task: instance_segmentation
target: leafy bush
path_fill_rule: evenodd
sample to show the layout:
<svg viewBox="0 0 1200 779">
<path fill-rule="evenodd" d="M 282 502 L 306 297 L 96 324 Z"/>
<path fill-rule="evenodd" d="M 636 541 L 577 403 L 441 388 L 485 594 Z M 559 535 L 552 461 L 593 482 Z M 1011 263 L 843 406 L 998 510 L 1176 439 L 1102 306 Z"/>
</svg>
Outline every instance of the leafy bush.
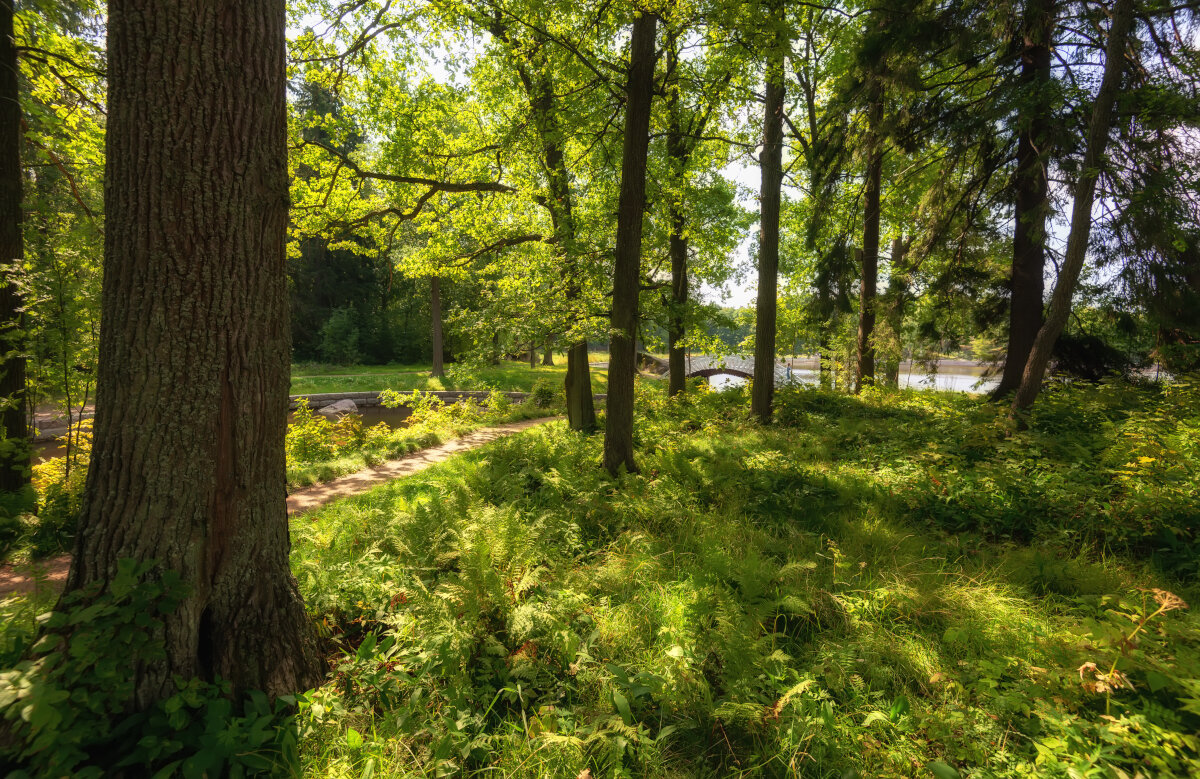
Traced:
<svg viewBox="0 0 1200 779">
<path fill-rule="evenodd" d="M 122 560 L 117 574 L 103 594 L 95 590 L 73 592 L 63 598 L 64 611 L 44 615 L 41 636 L 22 661 L 0 673 L 0 757 L 15 777 L 65 776 L 98 777 L 125 774 L 204 776 L 275 775 L 298 765 L 295 725 L 286 712 L 296 700 L 282 697 L 273 708 L 262 693 L 253 693 L 237 708 L 228 698 L 227 684 L 177 679 L 177 693 L 143 712 L 131 712 L 134 662 L 163 656 L 161 617 L 173 611 L 187 591 L 172 572 L 152 579 L 153 564 Z"/>
<path fill-rule="evenodd" d="M 547 408 L 558 403 L 562 402 L 565 390 L 561 382 L 556 382 L 546 378 L 539 378 L 533 387 L 528 399 L 538 408 Z"/>
<path fill-rule="evenodd" d="M 25 532 L 25 525 L 36 518 L 31 517 L 32 510 L 36 508 L 37 498 L 36 494 L 31 488 L 23 492 L 13 493 L 0 492 L 0 560 L 6 559 L 11 549 Z"/>
<path fill-rule="evenodd" d="M 345 307 L 334 310 L 320 329 L 320 351 L 322 359 L 330 363 L 340 365 L 354 364 L 362 359 L 359 347 L 360 333 L 356 318 L 356 313 L 353 308 Z"/>
<path fill-rule="evenodd" d="M 289 424 L 285 439 L 285 450 L 288 463 L 307 463 L 328 459 L 334 456 L 336 449 L 333 437 L 334 425 L 325 417 L 314 413 L 310 406 L 307 398 L 301 398 L 293 415 L 293 421 Z"/>
</svg>

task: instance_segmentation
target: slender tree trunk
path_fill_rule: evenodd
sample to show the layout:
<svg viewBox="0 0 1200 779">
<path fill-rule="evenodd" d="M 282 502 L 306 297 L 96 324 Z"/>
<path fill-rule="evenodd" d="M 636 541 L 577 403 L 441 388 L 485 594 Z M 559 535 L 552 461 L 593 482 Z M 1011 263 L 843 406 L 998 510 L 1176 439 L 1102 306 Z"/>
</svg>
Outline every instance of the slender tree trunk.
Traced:
<svg viewBox="0 0 1200 779">
<path fill-rule="evenodd" d="M 879 135 L 883 112 L 883 105 L 879 87 L 873 87 L 874 94 L 869 111 L 867 144 L 868 164 L 864 197 L 864 214 L 863 247 L 861 255 L 860 307 L 857 340 L 857 361 L 855 393 L 859 393 L 863 386 L 874 381 L 875 367 L 874 329 L 876 318 L 876 302 L 880 232 L 880 204 L 883 151 Z"/>
<path fill-rule="evenodd" d="M 572 429 L 584 432 L 591 432 L 595 427 L 594 399 L 591 388 L 587 341 L 577 341 L 569 347 L 567 356 L 568 362 L 565 380 L 568 420 Z"/>
<path fill-rule="evenodd" d="M 548 65 L 544 60 L 540 62 L 541 70 L 535 77 L 526 60 L 526 53 L 512 43 L 503 27 L 498 24 L 492 30 L 493 34 L 510 45 L 517 64 L 517 70 L 530 102 L 532 118 L 542 143 L 543 158 L 548 184 L 548 197 L 545 202 L 553 222 L 562 264 L 567 305 L 577 304 L 582 298 L 580 275 L 576 258 L 577 237 L 573 206 L 573 194 L 563 146 L 564 139 L 558 120 L 553 80 L 547 71 Z M 596 423 L 587 344 L 585 339 L 571 343 L 567 350 L 567 370 L 564 382 L 568 420 L 571 429 L 582 432 L 594 431 Z"/>
<path fill-rule="evenodd" d="M 432 351 L 432 362 L 431 377 L 440 378 L 445 377 L 444 366 L 444 343 L 442 313 L 442 305 L 440 285 L 440 278 L 435 274 L 431 279 L 431 329 Z"/>
<path fill-rule="evenodd" d="M 774 368 L 777 310 L 777 284 L 779 249 L 779 228 L 782 176 L 782 130 L 785 93 L 784 76 L 784 49 L 781 41 L 777 40 L 768 56 L 763 125 L 763 149 L 760 159 L 761 186 L 760 193 L 760 237 L 758 259 L 758 283 L 755 324 L 754 377 L 751 388 L 751 412 L 762 424 L 769 424 L 773 415 Z M 783 12 L 783 4 L 776 0 L 771 9 L 772 17 L 780 17 Z"/>
<path fill-rule="evenodd" d="M 105 185 L 105 263 L 94 445 L 67 591 L 111 582 L 122 558 L 157 562 L 156 573 L 176 571 L 191 591 L 164 620 L 156 642 L 164 651 L 160 658 L 131 657 L 135 682 L 128 705 L 141 709 L 177 692 L 175 677 L 229 680 L 235 696 L 253 688 L 274 696 L 309 688 L 321 678 L 314 634 L 289 567 L 284 450 L 290 358 L 285 253 L 288 200 L 285 83 L 285 5 L 283 0 L 247 0 L 221 4 L 195 0 L 110 0 L 108 7 L 108 98 Z"/>
<path fill-rule="evenodd" d="M 686 388 L 685 350 L 682 343 L 685 332 L 684 314 L 688 299 L 688 280 L 687 263 L 689 247 L 685 233 L 686 219 L 679 206 L 672 204 L 670 217 L 671 233 L 669 240 L 669 251 L 672 265 L 671 294 L 668 311 L 668 344 L 669 394 L 673 396 L 684 392 Z"/>
<path fill-rule="evenodd" d="M 649 13 L 643 13 L 633 21 L 628 78 L 621 188 L 619 197 L 611 323 L 610 363 L 608 376 L 607 415 L 603 459 L 605 469 L 615 477 L 623 465 L 630 472 L 637 471 L 633 450 L 634 385 L 636 366 L 635 344 L 637 336 L 643 218 L 645 205 L 645 182 L 649 128 L 654 80 L 656 17 Z"/>
<path fill-rule="evenodd" d="M 888 289 L 886 293 L 886 322 L 897 344 L 897 354 L 893 357 L 889 357 L 885 369 L 885 383 L 892 387 L 899 387 L 899 373 L 900 365 L 903 360 L 902 329 L 905 307 L 910 294 L 909 283 L 909 270 L 907 266 L 906 257 L 911 240 L 896 238 L 893 242 L 890 263 Z"/>
<path fill-rule="evenodd" d="M 0 0 L 0 265 L 8 269 L 0 275 L 0 401 L 4 407 L 0 414 L 4 440 L 17 443 L 0 455 L 0 491 L 15 492 L 24 489 L 30 482 L 30 455 L 25 397 L 26 381 L 25 339 L 23 333 L 23 300 L 16 282 L 23 261 L 22 214 L 21 124 L 16 47 L 14 39 L 13 0 Z"/>
<path fill-rule="evenodd" d="M 1028 410 L 1036 400 L 1055 344 L 1069 318 L 1073 296 L 1086 256 L 1090 236 L 1092 207 L 1095 194 L 1095 187 L 1104 159 L 1116 96 L 1120 88 L 1127 42 L 1133 23 L 1133 0 L 1115 0 L 1106 51 L 1103 78 L 1093 106 L 1080 176 L 1075 187 L 1071 226 L 1064 260 L 1052 298 L 1046 322 L 1039 331 L 1031 352 L 1012 406 L 1014 411 Z"/>
<path fill-rule="evenodd" d="M 535 340 L 531 340 L 529 346 L 529 352 L 528 352 L 530 367 L 535 369 L 537 365 L 537 344 Z"/>
<path fill-rule="evenodd" d="M 999 385 L 993 392 L 993 399 L 1007 396 L 1018 387 L 1033 344 L 1043 323 L 1046 219 L 1050 210 L 1048 181 L 1046 171 L 1051 118 L 1047 91 L 1051 82 L 1051 55 L 1050 42 L 1056 21 L 1056 0 L 1029 0 L 1026 12 L 1024 41 L 1021 57 L 1022 64 L 1019 82 L 1025 107 L 1018 121 L 1017 167 L 1014 179 L 1015 190 L 1013 255 L 1010 286 L 1009 330 L 1004 369 Z"/>
<path fill-rule="evenodd" d="M 697 142 L 690 136 L 703 131 L 708 115 L 693 123 L 695 133 L 685 132 L 680 99 L 681 85 L 675 82 L 668 90 L 668 130 L 666 142 L 668 160 L 675 189 L 669 196 L 669 254 L 671 261 L 671 290 L 666 302 L 668 341 L 668 394 L 674 396 L 686 391 L 686 368 L 683 341 L 686 331 L 685 318 L 688 300 L 688 264 L 689 242 L 687 234 L 688 216 L 683 206 L 684 191 L 689 160 Z M 679 32 L 673 30 L 668 35 L 666 68 L 669 73 L 678 73 L 680 42 Z"/>
<path fill-rule="evenodd" d="M 682 342 L 685 332 L 684 315 L 686 310 L 688 289 L 687 262 L 688 257 L 687 218 L 682 205 L 682 191 L 677 191 L 670 196 L 669 213 L 669 253 L 671 261 L 671 291 L 667 304 L 669 395 L 674 396 L 686 390 L 685 354 Z M 675 184 L 682 190 L 690 150 L 690 146 L 684 136 L 679 106 L 679 89 L 672 89 L 669 100 L 669 124 L 667 142 L 668 161 L 673 169 Z M 678 43 L 676 37 L 672 36 L 668 52 L 669 60 L 667 66 L 670 71 L 675 71 L 675 62 Z"/>
</svg>

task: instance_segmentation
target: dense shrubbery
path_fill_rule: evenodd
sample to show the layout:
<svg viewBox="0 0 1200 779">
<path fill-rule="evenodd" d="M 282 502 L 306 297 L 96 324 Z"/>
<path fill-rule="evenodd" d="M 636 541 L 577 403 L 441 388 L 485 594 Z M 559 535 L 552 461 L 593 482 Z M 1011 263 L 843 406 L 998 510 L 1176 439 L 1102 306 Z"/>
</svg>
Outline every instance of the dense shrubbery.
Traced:
<svg viewBox="0 0 1200 779">
<path fill-rule="evenodd" d="M 364 429 L 360 415 L 345 415 L 335 422 L 312 412 L 306 400 L 302 400 L 294 415 L 286 436 L 286 448 L 289 485 L 301 486 L 327 480 L 419 449 L 435 446 L 482 426 L 543 416 L 553 412 L 531 401 L 515 406 L 504 393 L 493 390 L 482 404 L 471 400 L 446 404 L 435 396 L 414 391 L 408 394 L 386 389 L 382 394 L 384 404 L 392 407 L 405 406 L 411 411 L 404 427 L 392 428 L 383 422 Z"/>
<path fill-rule="evenodd" d="M 1025 430 L 1009 419 L 1007 406 L 982 403 L 971 397 L 918 392 L 868 394 L 863 400 L 794 387 L 778 393 L 779 419 L 798 431 L 820 435 L 831 446 L 828 455 L 842 461 L 881 464 L 880 477 L 910 517 L 951 531 L 974 530 L 993 540 L 1049 540 L 1149 557 L 1177 575 L 1195 577 L 1200 565 L 1200 388 L 1184 383 L 1145 387 L 1114 383 L 1052 388 L 1045 393 Z"/>
<path fill-rule="evenodd" d="M 151 660 L 163 654 L 160 617 L 176 608 L 185 591 L 176 573 L 154 578 L 154 565 L 126 559 L 104 593 L 94 589 L 69 593 L 58 611 L 33 619 L 27 610 L 10 608 L 14 600 L 0 601 L 0 611 L 6 619 L 0 649 L 0 761 L 13 779 L 56 776 L 89 777 L 120 776 L 272 776 L 293 773 L 298 761 L 295 720 L 286 713 L 296 700 L 284 698 L 272 705 L 262 693 L 254 693 L 238 707 L 229 700 L 228 684 L 177 679 L 177 693 L 145 711 L 131 712 L 135 659 Z"/>
<path fill-rule="evenodd" d="M 972 397 L 918 393 L 849 397 L 807 390 L 780 392 L 780 425 L 766 430 L 747 421 L 743 392 L 697 392 L 672 400 L 643 385 L 639 399 L 639 473 L 610 481 L 598 468 L 600 441 L 553 424 L 333 506 L 294 525 L 293 569 L 339 658 L 330 683 L 301 700 L 306 768 L 340 775 L 481 772 L 518 776 L 633 775 L 990 776 L 1185 776 L 1200 770 L 1200 621 L 1182 607 L 1197 591 L 1131 555 L 1148 554 L 1179 576 L 1190 575 L 1189 563 L 1155 546 L 1149 500 L 1176 506 L 1159 524 L 1174 527 L 1196 485 L 1195 396 L 1191 389 L 1073 388 L 1051 395 L 1027 431 L 1017 431 L 1000 412 Z"/>
</svg>

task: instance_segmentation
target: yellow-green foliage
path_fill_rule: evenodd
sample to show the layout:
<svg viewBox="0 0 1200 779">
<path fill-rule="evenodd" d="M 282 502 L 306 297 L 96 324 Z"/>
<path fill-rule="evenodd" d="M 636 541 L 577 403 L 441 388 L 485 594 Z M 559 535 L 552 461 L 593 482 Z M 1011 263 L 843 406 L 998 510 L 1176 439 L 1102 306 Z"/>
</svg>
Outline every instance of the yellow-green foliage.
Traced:
<svg viewBox="0 0 1200 779">
<path fill-rule="evenodd" d="M 1147 545 L 1145 494 L 1164 495 L 1182 513 L 1197 471 L 1195 398 L 1190 389 L 1080 388 L 1053 394 L 1025 433 L 976 397 L 912 393 L 854 398 L 812 391 L 780 392 L 780 425 L 765 429 L 748 421 L 743 393 L 694 392 L 674 401 L 647 387 L 639 389 L 638 473 L 610 481 L 599 468 L 600 442 L 553 423 L 324 509 L 293 526 L 293 568 L 328 642 L 341 654 L 329 683 L 301 700 L 305 769 L 329 775 L 672 776 L 1189 776 L 1200 772 L 1200 620 L 1181 604 L 1197 597 L 1195 586 L 1169 576 L 1191 577 L 1187 555 Z M 1125 466 L 1157 445 L 1173 455 L 1162 471 Z M 1108 512 L 1102 520 L 1085 515 L 1089 506 Z"/>
<path fill-rule="evenodd" d="M 393 429 L 383 422 L 364 429 L 359 415 L 345 415 L 335 422 L 312 412 L 306 399 L 301 399 L 286 436 L 286 448 L 289 486 L 303 486 L 327 480 L 420 449 L 435 446 L 484 426 L 557 413 L 553 408 L 543 408 L 530 403 L 513 405 L 503 393 L 493 391 L 482 405 L 471 400 L 446 404 L 436 397 L 414 390 L 409 394 L 384 389 L 382 396 L 384 404 L 391 407 L 406 406 L 411 413 L 402 426 Z"/>
</svg>

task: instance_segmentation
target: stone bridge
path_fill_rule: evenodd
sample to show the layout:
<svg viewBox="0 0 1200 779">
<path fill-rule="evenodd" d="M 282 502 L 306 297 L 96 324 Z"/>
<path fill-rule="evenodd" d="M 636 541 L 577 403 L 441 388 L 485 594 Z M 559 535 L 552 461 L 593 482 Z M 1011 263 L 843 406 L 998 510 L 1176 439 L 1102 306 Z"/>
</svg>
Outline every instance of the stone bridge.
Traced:
<svg viewBox="0 0 1200 779">
<path fill-rule="evenodd" d="M 736 355 L 729 355 L 722 357 L 694 356 L 686 359 L 686 376 L 691 377 L 709 377 L 720 374 L 727 374 L 753 380 L 754 374 L 754 363 L 752 359 Z M 784 364 L 774 363 L 774 380 L 776 385 L 782 384 L 797 380 Z"/>
</svg>

